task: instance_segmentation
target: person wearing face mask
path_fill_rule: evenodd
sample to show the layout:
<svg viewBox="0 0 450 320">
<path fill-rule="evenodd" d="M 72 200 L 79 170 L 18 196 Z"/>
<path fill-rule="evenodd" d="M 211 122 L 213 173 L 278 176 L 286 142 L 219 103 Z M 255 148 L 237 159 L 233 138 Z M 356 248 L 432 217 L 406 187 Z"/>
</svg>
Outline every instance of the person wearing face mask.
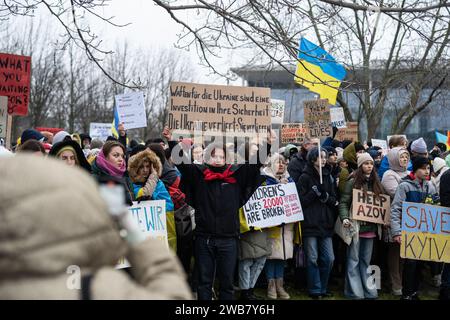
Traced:
<svg viewBox="0 0 450 320">
<path fill-rule="evenodd" d="M 96 178 L 99 182 L 103 182 L 107 180 L 111 180 L 121 184 L 124 188 L 125 194 L 125 200 L 128 205 L 132 206 L 133 193 L 129 186 L 128 179 L 128 175 L 125 160 L 126 149 L 120 142 L 111 140 L 106 142 L 92 164 L 92 173 L 94 178 Z"/>
<path fill-rule="evenodd" d="M 394 198 L 395 193 L 401 180 L 407 176 L 408 172 L 407 168 L 410 160 L 409 151 L 404 147 L 396 147 L 389 150 L 387 157 L 389 164 L 389 168 L 384 174 L 381 182 L 384 189 L 391 199 L 391 203 Z M 392 294 L 396 296 L 401 296 L 402 292 L 402 271 L 403 263 L 400 257 L 400 245 L 393 241 L 390 225 L 387 225 L 383 231 L 383 239 L 388 245 L 388 270 L 391 283 Z"/>
<path fill-rule="evenodd" d="M 430 173 L 430 163 L 428 158 L 419 156 L 412 159 L 413 171 L 401 181 L 396 191 L 394 199 L 391 206 L 391 227 L 393 239 L 396 243 L 401 244 L 402 208 L 404 202 L 425 203 L 439 203 L 439 197 L 433 185 L 427 178 Z M 425 261 L 410 259 L 404 259 L 404 264 L 402 276 L 402 300 L 420 300 L 418 293 L 421 281 L 421 271 Z"/>
<path fill-rule="evenodd" d="M 357 163 L 359 168 L 351 174 L 346 184 L 344 192 L 341 195 L 341 200 L 339 206 L 339 215 L 344 227 L 349 228 L 353 225 L 360 232 L 353 236 L 350 244 L 347 249 L 347 259 L 344 294 L 349 299 L 378 299 L 377 289 L 368 287 L 368 279 L 369 275 L 367 272 L 371 260 L 374 244 L 377 234 L 381 239 L 381 225 L 351 219 L 351 212 L 353 196 L 353 189 L 358 189 L 364 192 L 371 191 L 377 196 L 385 192 L 384 191 L 374 167 L 374 162 L 372 157 L 367 153 L 363 153 L 358 156 Z"/>
<path fill-rule="evenodd" d="M 196 264 L 198 268 L 199 283 L 197 291 L 199 300 L 211 300 L 215 272 L 220 282 L 219 295 L 219 300 L 233 300 L 233 285 L 234 273 L 238 258 L 239 216 L 238 211 L 248 200 L 252 194 L 257 188 L 262 162 L 258 154 L 252 155 L 247 163 L 235 165 L 227 164 L 225 145 L 213 143 L 206 148 L 204 156 L 205 164 L 191 164 L 190 158 L 184 153 L 182 148 L 177 141 L 172 141 L 172 136 L 169 127 L 164 127 L 163 136 L 168 140 L 173 159 L 182 176 L 182 182 L 187 192 L 186 197 L 188 202 L 195 210 L 195 217 L 196 227 L 194 231 L 194 246 Z M 268 144 L 261 149 L 267 152 L 263 157 L 270 151 L 270 145 Z M 269 141 L 274 141 L 276 137 L 271 136 Z"/>
<path fill-rule="evenodd" d="M 327 158 L 327 153 L 325 149 L 320 150 L 321 159 L 319 159 L 319 150 L 316 146 L 307 153 L 307 164 L 298 182 L 299 192 L 304 216 L 304 220 L 301 225 L 305 253 L 306 255 L 306 276 L 309 296 L 313 299 L 318 299 L 324 297 L 330 297 L 331 293 L 328 290 L 328 283 L 334 260 L 334 255 L 332 241 L 337 214 L 336 209 L 338 203 L 336 187 L 330 174 L 329 170 L 326 166 Z M 320 179 L 320 164 L 322 167 L 322 185 Z"/>
<path fill-rule="evenodd" d="M 146 149 L 143 151 L 139 152 L 131 157 L 128 162 L 128 169 L 129 179 L 131 183 L 130 187 L 133 192 L 134 199 L 135 201 L 156 200 L 165 200 L 166 206 L 166 218 L 169 247 L 176 253 L 177 247 L 177 243 L 174 216 L 174 205 L 168 192 L 164 184 L 160 179 L 162 172 L 162 167 L 161 162 L 156 154 L 152 150 Z"/>
<path fill-rule="evenodd" d="M 49 153 L 49 156 L 52 156 L 63 161 L 70 166 L 78 166 L 90 173 L 91 171 L 91 166 L 85 157 L 83 152 L 80 146 L 76 141 L 70 140 L 64 140 L 53 145 Z"/>
</svg>

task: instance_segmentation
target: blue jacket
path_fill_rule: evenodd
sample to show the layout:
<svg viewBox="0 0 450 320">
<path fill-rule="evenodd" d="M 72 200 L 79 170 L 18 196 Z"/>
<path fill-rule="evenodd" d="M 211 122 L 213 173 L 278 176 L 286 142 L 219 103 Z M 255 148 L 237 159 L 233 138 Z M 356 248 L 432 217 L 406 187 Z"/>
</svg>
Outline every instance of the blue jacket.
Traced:
<svg viewBox="0 0 450 320">
<path fill-rule="evenodd" d="M 390 168 L 387 156 L 384 156 L 382 159 L 380 166 L 378 170 L 378 175 L 381 181 L 383 176 L 386 171 L 390 169 Z M 412 163 L 413 162 L 409 161 L 407 169 L 408 171 L 412 171 Z"/>
<path fill-rule="evenodd" d="M 174 205 L 172 201 L 169 193 L 166 188 L 164 184 L 161 180 L 158 180 L 156 187 L 152 195 L 151 200 L 166 200 L 166 212 L 174 211 Z M 139 193 L 139 191 L 143 188 L 143 184 L 137 184 L 133 183 L 133 192 L 136 198 L 138 197 Z"/>
</svg>

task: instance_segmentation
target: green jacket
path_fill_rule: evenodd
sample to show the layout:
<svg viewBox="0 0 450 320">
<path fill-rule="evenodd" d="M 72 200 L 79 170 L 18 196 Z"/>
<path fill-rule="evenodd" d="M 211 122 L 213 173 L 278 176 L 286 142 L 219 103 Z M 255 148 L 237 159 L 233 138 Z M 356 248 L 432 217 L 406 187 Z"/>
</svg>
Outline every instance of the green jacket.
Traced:
<svg viewBox="0 0 450 320">
<path fill-rule="evenodd" d="M 352 207 L 354 178 L 352 178 L 346 182 L 345 187 L 341 195 L 341 199 L 339 205 L 339 216 L 342 222 L 345 219 L 352 219 L 351 210 Z M 372 223 L 363 221 L 358 221 L 360 226 L 359 233 L 372 232 L 378 233 L 378 228 L 377 224 Z M 368 184 L 368 191 L 372 191 L 372 185 Z"/>
</svg>

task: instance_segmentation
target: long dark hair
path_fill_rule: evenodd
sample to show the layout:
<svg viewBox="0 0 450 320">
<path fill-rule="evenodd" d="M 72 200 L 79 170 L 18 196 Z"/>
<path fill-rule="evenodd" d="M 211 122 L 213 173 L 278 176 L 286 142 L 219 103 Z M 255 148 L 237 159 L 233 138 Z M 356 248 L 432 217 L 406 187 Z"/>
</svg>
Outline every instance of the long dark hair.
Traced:
<svg viewBox="0 0 450 320">
<path fill-rule="evenodd" d="M 384 190 L 374 166 L 368 180 L 366 176 L 363 171 L 362 165 L 352 173 L 354 179 L 353 188 L 363 190 L 364 194 L 366 194 L 368 190 L 367 183 L 373 184 L 372 185 L 372 192 L 377 196 L 384 193 Z"/>
</svg>

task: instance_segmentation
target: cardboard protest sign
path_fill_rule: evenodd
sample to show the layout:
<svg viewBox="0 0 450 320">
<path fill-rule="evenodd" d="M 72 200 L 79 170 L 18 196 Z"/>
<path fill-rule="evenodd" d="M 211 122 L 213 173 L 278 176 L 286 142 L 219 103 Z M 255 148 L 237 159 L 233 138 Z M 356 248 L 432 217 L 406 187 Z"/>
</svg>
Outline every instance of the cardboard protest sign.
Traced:
<svg viewBox="0 0 450 320">
<path fill-rule="evenodd" d="M 142 232 L 149 238 L 155 238 L 161 241 L 168 249 L 168 240 L 166 218 L 166 205 L 165 200 L 158 200 L 154 201 L 149 201 L 133 202 L 133 206 L 127 208 L 129 211 L 136 220 Z M 117 269 L 125 268 L 130 266 L 126 259 L 121 259 L 116 266 Z"/>
<path fill-rule="evenodd" d="M 418 203 L 404 202 L 402 208 L 402 227 L 400 257 L 409 259 L 440 262 L 450 263 L 450 208 Z"/>
<path fill-rule="evenodd" d="M 0 138 L 4 138 L 5 139 L 7 135 L 6 133 L 7 125 L 8 111 L 7 107 L 8 99 L 6 96 L 0 96 Z"/>
<path fill-rule="evenodd" d="M 281 144 L 296 143 L 302 143 L 306 136 L 307 129 L 305 127 L 303 123 L 290 123 L 286 124 L 282 124 L 281 127 Z"/>
<path fill-rule="evenodd" d="M 358 123 L 356 122 L 348 122 L 346 123 L 347 127 L 345 128 L 339 129 L 336 135 L 335 139 L 339 141 L 349 140 L 353 142 L 358 140 Z"/>
<path fill-rule="evenodd" d="M 345 128 L 346 128 L 346 122 L 344 112 L 342 107 L 334 107 L 330 109 L 331 120 L 332 124 L 333 127 L 337 127 L 338 129 Z"/>
<path fill-rule="evenodd" d="M 147 120 L 145 108 L 144 97 L 143 92 L 132 92 L 115 96 L 116 104 L 119 120 L 119 122 L 124 124 L 125 130 L 147 127 Z"/>
<path fill-rule="evenodd" d="M 383 154 L 386 154 L 388 149 L 387 141 L 386 140 L 376 139 L 371 139 L 373 147 L 374 146 L 381 147 Z"/>
<path fill-rule="evenodd" d="M 13 115 L 19 115 L 26 116 L 28 113 L 28 107 L 30 90 L 31 68 L 31 57 L 27 56 L 22 56 L 4 53 L 0 53 L 0 96 L 8 96 L 8 114 Z"/>
<path fill-rule="evenodd" d="M 307 129 L 307 133 L 308 137 L 315 138 L 319 138 L 328 137 L 332 136 L 332 129 L 330 111 L 330 106 L 327 99 L 320 99 L 318 100 L 312 100 L 304 102 L 304 124 Z"/>
<path fill-rule="evenodd" d="M 215 133 L 219 135 L 226 132 L 238 136 L 247 136 L 253 133 L 266 133 L 271 125 L 271 107 L 270 88 L 227 86 L 208 85 L 191 83 L 173 82 L 170 88 L 170 94 L 168 122 L 168 126 L 179 134 L 189 134 L 196 130 L 203 132 Z"/>
<path fill-rule="evenodd" d="M 283 123 L 285 107 L 285 100 L 271 99 L 271 123 L 274 124 L 281 124 Z"/>
<path fill-rule="evenodd" d="M 390 198 L 388 195 L 380 194 L 378 198 L 373 192 L 367 191 L 365 195 L 362 190 L 357 189 L 353 189 L 352 210 L 352 217 L 354 220 L 365 221 L 380 224 L 390 224 Z"/>
<path fill-rule="evenodd" d="M 112 135 L 111 128 L 112 130 L 112 124 L 110 123 L 90 123 L 90 129 L 89 134 L 92 139 L 98 139 L 104 141 L 106 141 L 107 137 Z"/>
<path fill-rule="evenodd" d="M 248 225 L 260 228 L 264 228 L 268 227 L 277 226 L 283 223 L 291 223 L 300 221 L 304 219 L 300 202 L 295 183 L 280 184 L 261 186 L 257 189 L 247 203 L 243 207 L 245 217 Z"/>
</svg>

